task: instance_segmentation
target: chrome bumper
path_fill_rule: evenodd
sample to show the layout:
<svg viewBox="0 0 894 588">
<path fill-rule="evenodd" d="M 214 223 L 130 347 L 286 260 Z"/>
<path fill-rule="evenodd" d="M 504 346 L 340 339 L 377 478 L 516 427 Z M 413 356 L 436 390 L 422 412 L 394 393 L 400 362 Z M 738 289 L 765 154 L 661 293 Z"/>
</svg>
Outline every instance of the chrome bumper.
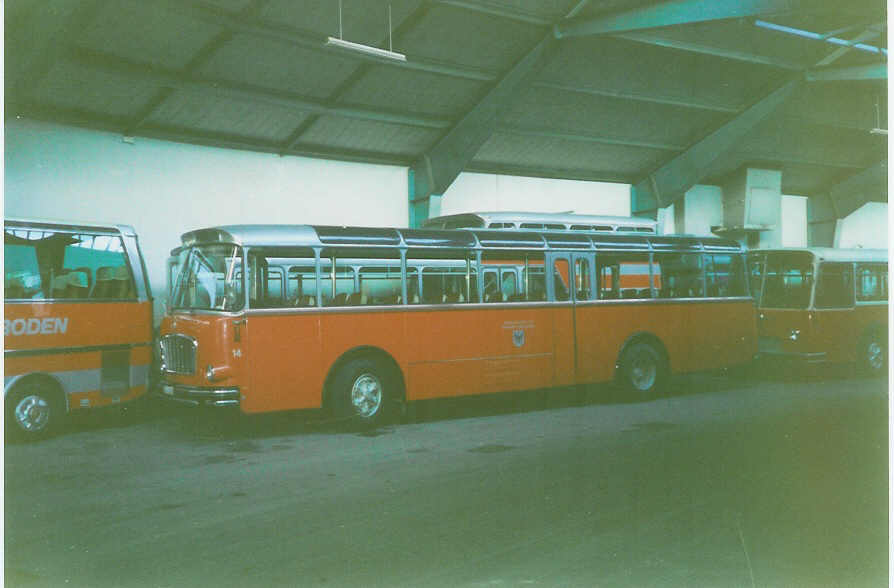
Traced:
<svg viewBox="0 0 894 588">
<path fill-rule="evenodd" d="M 238 407 L 240 403 L 240 394 L 238 388 L 206 388 L 177 385 L 163 383 L 159 388 L 158 395 L 166 399 L 192 406 L 231 407 Z"/>
</svg>

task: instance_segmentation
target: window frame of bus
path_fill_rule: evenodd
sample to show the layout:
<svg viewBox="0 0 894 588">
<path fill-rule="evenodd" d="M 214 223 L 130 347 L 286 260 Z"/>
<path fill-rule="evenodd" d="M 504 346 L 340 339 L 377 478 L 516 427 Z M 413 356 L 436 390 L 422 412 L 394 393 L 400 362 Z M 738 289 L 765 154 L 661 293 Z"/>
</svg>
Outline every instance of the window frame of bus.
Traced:
<svg viewBox="0 0 894 588">
<path fill-rule="evenodd" d="M 98 298 L 94 297 L 96 282 L 95 269 L 92 282 L 88 274 L 88 291 L 86 297 L 54 297 L 52 281 L 56 278 L 50 267 L 50 279 L 46 285 L 40 271 L 41 264 L 35 248 L 35 258 L 40 279 L 40 293 L 47 292 L 51 295 L 38 298 L 6 298 L 6 288 L 4 288 L 4 302 L 16 303 L 51 302 L 103 303 L 116 302 L 138 302 L 143 298 L 141 294 L 150 299 L 150 291 L 146 284 L 141 285 L 145 293 L 141 292 L 141 286 L 137 279 L 138 275 L 134 270 L 132 255 L 139 255 L 139 247 L 136 239 L 125 239 L 125 235 L 119 230 L 88 227 L 60 227 L 49 224 L 10 222 L 4 224 L 4 236 L 8 234 L 19 239 L 31 240 L 15 234 L 15 231 L 40 232 L 43 236 L 34 242 L 52 238 L 57 235 L 87 236 L 95 238 L 106 237 L 118 241 L 123 264 L 109 267 L 125 267 L 128 275 L 129 287 L 132 297 L 108 297 Z M 66 269 L 64 265 L 65 249 L 74 244 L 67 244 L 62 249 L 62 257 L 60 261 L 60 269 Z M 127 241 L 132 241 L 135 249 L 132 253 Z M 68 269 L 78 271 L 78 267 Z M 24 242 L 16 244 L 26 246 Z M 141 270 L 146 266 L 142 265 Z"/>
</svg>

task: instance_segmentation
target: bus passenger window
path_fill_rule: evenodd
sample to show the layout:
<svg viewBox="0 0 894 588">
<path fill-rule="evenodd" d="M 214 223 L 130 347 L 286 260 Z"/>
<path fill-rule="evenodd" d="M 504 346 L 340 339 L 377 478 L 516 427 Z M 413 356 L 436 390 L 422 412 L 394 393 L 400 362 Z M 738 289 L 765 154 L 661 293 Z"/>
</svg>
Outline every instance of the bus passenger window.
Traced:
<svg viewBox="0 0 894 588">
<path fill-rule="evenodd" d="M 591 299 L 590 284 L 590 264 L 588 259 L 578 257 L 575 261 L 575 288 L 577 300 L 587 300 Z"/>
<path fill-rule="evenodd" d="M 316 306 L 316 274 L 312 259 L 302 260 L 309 265 L 295 266 L 289 267 L 287 285 L 287 297 L 290 306 L 297 307 L 309 307 Z"/>
<path fill-rule="evenodd" d="M 846 308 L 854 305 L 853 265 L 845 263 L 822 263 L 819 268 L 819 275 L 817 280 L 815 306 L 819 308 Z"/>
<path fill-rule="evenodd" d="M 365 266 L 360 268 L 360 291 L 359 304 L 366 305 L 392 305 L 401 303 L 401 278 L 399 265 L 392 266 Z"/>
<path fill-rule="evenodd" d="M 557 301 L 565 301 L 570 300 L 570 292 L 568 287 L 570 274 L 568 261 L 560 258 L 554 261 L 553 271 L 554 299 Z"/>
<path fill-rule="evenodd" d="M 862 301 L 886 301 L 888 297 L 887 272 L 887 265 L 883 264 L 857 264 L 857 300 Z"/>
<path fill-rule="evenodd" d="M 742 260 L 740 256 L 735 256 L 727 254 L 706 254 L 705 256 L 708 297 L 722 297 L 745 296 L 745 283 Z"/>
<path fill-rule="evenodd" d="M 654 257 L 660 268 L 662 287 L 659 295 L 664 298 L 695 298 L 704 296 L 704 284 L 700 258 L 700 254 L 657 253 Z"/>
<path fill-rule="evenodd" d="M 765 255 L 757 254 L 748 256 L 748 275 L 750 294 L 754 299 L 755 303 L 759 303 L 762 285 L 763 273 L 766 263 L 766 259 Z"/>
<path fill-rule="evenodd" d="M 597 254 L 596 261 L 597 293 L 600 300 L 651 298 L 652 292 L 650 285 L 650 270 L 648 254 L 631 252 L 615 254 Z M 656 283 L 660 283 L 660 271 L 657 263 L 652 270 L 656 275 Z"/>
<path fill-rule="evenodd" d="M 435 304 L 459 304 L 469 302 L 477 298 L 477 289 L 473 294 L 472 290 L 478 288 L 475 279 L 476 265 L 474 259 L 470 259 L 468 253 L 448 250 L 435 251 L 429 250 L 411 250 L 407 256 L 407 263 L 421 270 L 421 293 L 415 288 L 416 277 L 411 275 L 408 267 L 407 283 L 409 303 Z"/>
<path fill-rule="evenodd" d="M 531 301 L 546 301 L 546 283 L 542 257 L 540 260 L 528 259 L 528 265 L 527 276 L 525 276 L 526 300 Z"/>
</svg>

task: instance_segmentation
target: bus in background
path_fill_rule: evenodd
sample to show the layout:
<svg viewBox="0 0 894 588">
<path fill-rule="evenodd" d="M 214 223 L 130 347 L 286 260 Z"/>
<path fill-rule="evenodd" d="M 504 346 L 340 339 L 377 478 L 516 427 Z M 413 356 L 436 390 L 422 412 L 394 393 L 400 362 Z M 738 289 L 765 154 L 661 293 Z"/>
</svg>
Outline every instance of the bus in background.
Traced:
<svg viewBox="0 0 894 588">
<path fill-rule="evenodd" d="M 522 230 L 606 232 L 657 234 L 657 221 L 644 218 L 598 215 L 577 214 L 572 212 L 553 213 L 533 212 L 502 212 L 472 212 L 434 217 L 423 222 L 423 228 L 432 229 L 450 229 L 477 228 Z"/>
<path fill-rule="evenodd" d="M 152 306 L 145 267 L 136 234 L 130 226 L 4 219 L 4 388 L 7 432 L 23 438 L 36 438 L 51 432 L 70 411 L 124 402 L 138 397 L 146 392 L 151 356 L 152 328 Z"/>
<path fill-rule="evenodd" d="M 322 407 L 369 425 L 381 422 L 396 405 L 417 400 L 599 382 L 619 378 L 634 397 L 654 394 L 668 374 L 716 368 L 750 362 L 756 349 L 753 303 L 747 291 L 744 250 L 735 242 L 713 237 L 705 238 L 501 230 L 428 230 L 310 226 L 243 225 L 201 229 L 182 235 L 184 259 L 161 330 L 162 394 L 191 405 L 237 406 L 245 413 Z"/>
<path fill-rule="evenodd" d="M 797 358 L 810 362 L 855 362 L 864 373 L 884 374 L 887 362 L 888 286 L 887 250 L 814 248 L 751 251 L 748 255 L 749 277 L 758 315 L 759 351 L 761 355 Z"/>
</svg>

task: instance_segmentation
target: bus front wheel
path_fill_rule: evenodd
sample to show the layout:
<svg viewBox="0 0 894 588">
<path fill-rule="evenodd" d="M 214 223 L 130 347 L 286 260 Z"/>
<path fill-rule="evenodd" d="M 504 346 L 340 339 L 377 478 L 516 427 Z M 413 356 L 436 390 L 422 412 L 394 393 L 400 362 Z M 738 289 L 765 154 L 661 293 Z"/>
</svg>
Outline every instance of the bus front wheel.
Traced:
<svg viewBox="0 0 894 588">
<path fill-rule="evenodd" d="M 45 383 L 37 381 L 21 383 L 6 397 L 6 420 L 8 433 L 14 438 L 22 440 L 35 440 L 46 437 L 54 430 L 62 419 L 64 410 L 54 390 Z"/>
<path fill-rule="evenodd" d="M 395 378 L 392 370 L 381 361 L 366 357 L 360 357 L 348 361 L 338 371 L 333 381 L 332 400 L 336 417 L 350 420 L 354 423 L 363 427 L 373 427 L 385 423 L 394 400 Z"/>
<path fill-rule="evenodd" d="M 639 398 L 645 398 L 657 393 L 663 384 L 666 374 L 666 363 L 662 353 L 651 343 L 644 341 L 637 341 L 627 346 L 622 354 L 619 364 L 619 374 L 621 383 L 626 390 Z"/>
<path fill-rule="evenodd" d="M 867 333 L 861 340 L 858 350 L 858 366 L 862 373 L 873 376 L 882 374 L 885 370 L 887 362 L 887 341 L 880 331 L 876 330 Z"/>
</svg>

